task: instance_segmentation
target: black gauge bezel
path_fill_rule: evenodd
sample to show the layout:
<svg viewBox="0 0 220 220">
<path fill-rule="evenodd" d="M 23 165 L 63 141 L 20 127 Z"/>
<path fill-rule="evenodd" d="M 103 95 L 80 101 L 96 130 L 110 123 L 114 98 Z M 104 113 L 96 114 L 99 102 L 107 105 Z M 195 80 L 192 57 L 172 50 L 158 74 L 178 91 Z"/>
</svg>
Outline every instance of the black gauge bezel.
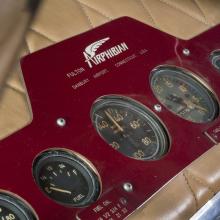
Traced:
<svg viewBox="0 0 220 220">
<path fill-rule="evenodd" d="M 12 193 L 4 191 L 0 191 L 0 207 L 3 206 L 8 209 L 12 211 L 12 213 L 16 214 L 20 220 L 38 220 L 34 211 L 32 207 L 30 207 L 28 203 L 18 196 Z"/>
<path fill-rule="evenodd" d="M 219 71 L 220 71 L 220 49 L 213 51 L 210 56 L 210 61 L 214 68 L 218 70 Z M 219 63 L 219 64 L 217 63 L 218 61 Z"/>
<path fill-rule="evenodd" d="M 146 106 L 139 102 L 129 97 L 120 95 L 113 94 L 109 95 L 102 96 L 95 100 L 95 101 L 92 106 L 90 113 L 91 120 L 95 129 L 101 138 L 110 146 L 108 142 L 102 135 L 97 127 L 97 125 L 95 121 L 95 112 L 96 112 L 104 106 L 109 106 L 113 105 L 115 106 L 119 106 L 131 109 L 133 112 L 140 115 L 146 119 L 147 123 L 149 123 L 156 136 L 156 138 L 158 142 L 158 146 L 157 146 L 159 149 L 155 155 L 149 157 L 141 158 L 135 158 L 118 151 L 121 154 L 132 159 L 144 161 L 158 160 L 165 156 L 168 152 L 170 149 L 170 136 L 166 127 L 165 126 L 155 114 Z"/>
<path fill-rule="evenodd" d="M 163 65 L 155 68 L 151 71 L 150 78 L 150 83 L 151 89 L 154 95 L 160 103 L 160 101 L 157 95 L 154 90 L 153 83 L 154 82 L 156 77 L 159 75 L 163 74 L 163 71 L 168 71 L 173 72 L 174 75 L 185 81 L 191 85 L 195 86 L 201 90 L 207 97 L 212 106 L 213 110 L 214 110 L 210 119 L 204 122 L 199 122 L 193 121 L 179 115 L 174 111 L 168 108 L 165 104 L 161 103 L 166 109 L 176 116 L 181 118 L 192 123 L 200 124 L 204 124 L 215 120 L 219 115 L 219 102 L 217 96 L 212 88 L 198 76 L 190 71 L 186 69 L 176 66 L 167 65 Z"/>
<path fill-rule="evenodd" d="M 99 197 L 101 193 L 102 189 L 102 185 L 101 178 L 97 171 L 90 161 L 89 162 L 86 158 L 79 154 L 70 150 L 61 148 L 51 148 L 40 153 L 35 159 L 33 163 L 33 167 L 32 170 L 35 182 L 44 195 L 51 200 L 61 205 L 68 207 L 74 207 L 78 208 L 85 207 L 96 201 Z M 77 169 L 83 176 L 88 184 L 89 190 L 89 191 L 85 199 L 77 204 L 75 204 L 65 203 L 57 200 L 50 196 L 43 190 L 41 186 L 39 177 L 41 169 L 43 168 L 45 164 L 49 164 L 47 163 L 51 161 L 52 162 L 58 161 L 62 163 L 63 162 L 67 163 L 71 166 Z"/>
</svg>

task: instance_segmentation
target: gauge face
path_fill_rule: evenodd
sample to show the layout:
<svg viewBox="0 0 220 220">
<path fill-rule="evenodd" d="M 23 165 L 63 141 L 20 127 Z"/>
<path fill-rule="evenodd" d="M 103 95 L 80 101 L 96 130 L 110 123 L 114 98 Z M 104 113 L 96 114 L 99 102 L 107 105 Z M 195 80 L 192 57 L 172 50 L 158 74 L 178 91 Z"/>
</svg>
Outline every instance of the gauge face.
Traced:
<svg viewBox="0 0 220 220">
<path fill-rule="evenodd" d="M 209 122 L 215 119 L 218 113 L 218 104 L 214 96 L 209 89 L 208 89 L 196 78 L 191 74 L 184 70 L 176 67 L 172 67 L 160 67 L 152 71 L 151 83 L 151 87 L 155 95 L 160 102 L 172 112 L 181 117 L 189 121 L 197 123 L 204 123 Z"/>
<path fill-rule="evenodd" d="M 168 148 L 168 139 L 164 128 L 157 118 L 146 107 L 132 99 L 124 97 L 118 96 L 104 96 L 97 100 L 94 104 L 91 111 L 91 117 L 95 128 L 101 137 L 112 147 L 124 155 L 128 157 L 140 160 L 155 160 L 160 158 L 167 152 Z"/>
<path fill-rule="evenodd" d="M 35 220 L 37 219 L 33 213 L 32 214 L 32 209 L 26 204 L 23 201 L 16 197 L 4 192 L 0 192 L 0 220 Z"/>
<path fill-rule="evenodd" d="M 86 206 L 90 204 L 96 200 L 100 194 L 101 187 L 101 183 L 98 174 L 92 164 L 91 164 L 83 157 L 70 151 L 62 150 L 51 149 L 40 154 L 36 159 L 33 166 L 33 171 L 35 179 L 38 185 L 43 192 L 50 198 L 56 202 L 63 205 L 75 207 L 81 207 Z"/>
</svg>

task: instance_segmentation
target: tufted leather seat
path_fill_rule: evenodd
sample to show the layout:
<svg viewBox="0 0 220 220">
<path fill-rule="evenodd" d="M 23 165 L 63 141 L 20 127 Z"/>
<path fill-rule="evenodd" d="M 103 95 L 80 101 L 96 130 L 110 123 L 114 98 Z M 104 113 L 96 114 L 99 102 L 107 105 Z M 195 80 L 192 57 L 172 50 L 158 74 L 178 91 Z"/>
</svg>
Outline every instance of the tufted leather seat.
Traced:
<svg viewBox="0 0 220 220">
<path fill-rule="evenodd" d="M 188 39 L 206 30 L 220 22 L 220 1 L 216 0 L 187 0 L 183 1 L 177 0 L 114 0 L 107 1 L 99 0 L 44 0 L 40 8 L 39 12 L 26 37 L 25 44 L 21 52 L 21 55 L 38 50 L 61 40 L 83 32 L 115 18 L 126 15 L 137 19 L 168 33 L 180 38 Z M 220 189 L 220 165 L 218 162 L 220 155 L 220 145 L 216 145 L 210 150 L 194 162 L 179 174 L 148 201 L 141 209 L 129 218 L 131 219 L 188 219 Z M 6 82 L 1 90 L 0 103 L 0 139 L 9 135 L 29 123 L 31 119 L 31 115 L 27 100 L 25 89 L 19 78 L 20 72 L 19 65 L 17 65 Z"/>
</svg>

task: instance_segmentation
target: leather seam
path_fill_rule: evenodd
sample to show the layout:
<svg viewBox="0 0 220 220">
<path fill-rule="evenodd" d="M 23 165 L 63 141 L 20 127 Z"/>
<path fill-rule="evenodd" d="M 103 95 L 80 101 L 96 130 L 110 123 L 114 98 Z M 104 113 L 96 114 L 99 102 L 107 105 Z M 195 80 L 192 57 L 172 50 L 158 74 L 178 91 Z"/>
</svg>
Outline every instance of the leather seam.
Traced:
<svg viewBox="0 0 220 220">
<path fill-rule="evenodd" d="M 37 34 L 38 34 L 42 37 L 47 39 L 48 40 L 52 43 L 57 43 L 55 42 L 57 41 L 53 40 L 44 34 L 39 31 L 36 30 L 32 28 L 30 28 L 30 31 L 32 31 L 36 33 Z M 29 49 L 30 49 L 30 48 L 29 47 Z"/>
<path fill-rule="evenodd" d="M 8 87 L 17 91 L 17 92 L 24 93 L 22 94 L 26 95 L 26 91 L 24 91 L 24 85 L 22 85 L 20 79 L 15 81 L 20 83 L 20 85 L 18 86 L 13 86 L 13 82 L 12 84 L 11 80 L 7 80 L 6 85 Z M 30 48 L 28 46 L 26 36 L 24 39 L 23 45 L 24 43 L 25 52 L 22 56 L 20 53 L 20 57 L 21 55 L 22 57 L 30 53 Z M 18 74 L 16 70 L 16 75 L 19 75 L 19 73 Z M 27 49 L 27 53 L 26 51 Z M 21 71 L 17 71 L 19 72 Z"/>
<path fill-rule="evenodd" d="M 25 44 L 28 51 L 28 55 L 31 51 L 29 47 L 27 38 L 25 36 L 24 44 Z"/>
<path fill-rule="evenodd" d="M 147 6 L 146 8 L 146 6 L 143 1 L 144 0 L 138 0 L 140 1 L 140 5 L 142 5 L 142 6 L 149 16 L 154 26 L 156 27 L 159 25 L 157 25 L 155 20 L 152 15 L 152 14 L 149 9 Z"/>
<path fill-rule="evenodd" d="M 185 170 L 185 172 L 188 176 L 194 180 L 207 188 L 213 195 L 213 196 L 217 193 L 211 188 L 213 187 L 211 187 L 200 179 L 200 178 L 196 176 L 187 170 Z"/>
<path fill-rule="evenodd" d="M 85 10 L 82 3 L 78 0 L 74 0 L 77 2 L 81 9 L 84 15 L 87 19 L 89 24 L 93 29 L 94 27 L 94 26 L 91 21 L 90 17 L 86 11 Z"/>
<path fill-rule="evenodd" d="M 20 90 L 17 88 L 16 88 L 13 86 L 7 83 L 5 84 L 6 86 L 7 87 L 15 92 L 19 93 L 20 94 L 25 97 L 26 93 L 25 92 Z"/>
<path fill-rule="evenodd" d="M 106 18 L 110 20 L 114 20 L 112 19 L 114 18 L 110 17 L 99 10 L 98 9 L 91 6 L 85 3 L 80 1 L 81 0 L 77 0 L 80 4 L 84 5 L 89 8 L 95 11 L 97 12 L 95 13 L 98 13 Z"/>
<path fill-rule="evenodd" d="M 193 1 L 199 10 L 202 15 L 203 15 L 204 19 L 206 22 L 207 23 L 211 25 L 214 25 L 210 23 L 209 23 L 207 18 L 200 5 L 197 0 L 193 0 Z"/>
<path fill-rule="evenodd" d="M 190 17 L 206 25 L 211 26 L 212 26 L 211 24 L 206 21 L 202 19 L 200 19 L 193 15 L 189 13 L 188 13 L 179 7 L 177 7 L 177 6 L 170 3 L 165 0 L 158 0 L 161 2 L 169 6 L 170 7 L 172 7 L 181 12 L 184 14 L 185 14 Z"/>
<path fill-rule="evenodd" d="M 195 206 L 196 212 L 198 209 L 198 201 L 196 197 L 196 195 L 193 190 L 190 184 L 189 185 L 189 181 L 185 174 L 183 172 L 184 181 L 185 179 L 186 184 L 188 187 L 192 195 L 195 202 Z"/>
</svg>

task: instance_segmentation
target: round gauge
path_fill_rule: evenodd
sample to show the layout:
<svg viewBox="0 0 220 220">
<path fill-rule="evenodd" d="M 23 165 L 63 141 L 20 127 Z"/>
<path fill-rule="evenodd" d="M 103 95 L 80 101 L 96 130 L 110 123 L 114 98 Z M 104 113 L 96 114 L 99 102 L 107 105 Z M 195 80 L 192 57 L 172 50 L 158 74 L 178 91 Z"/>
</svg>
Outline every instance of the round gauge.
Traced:
<svg viewBox="0 0 220 220">
<path fill-rule="evenodd" d="M 218 70 L 220 70 L 220 50 L 217 50 L 212 52 L 210 57 L 212 65 Z"/>
<path fill-rule="evenodd" d="M 209 122 L 215 119 L 218 113 L 218 105 L 217 101 L 215 97 L 208 87 L 199 78 L 194 75 L 183 69 L 172 66 L 163 66 L 159 67 L 152 71 L 151 80 L 151 87 L 155 95 L 160 102 L 167 108 L 172 112 L 181 117 L 189 121 L 197 123 L 204 123 Z"/>
<path fill-rule="evenodd" d="M 101 183 L 99 175 L 94 167 L 87 159 L 80 155 L 70 151 L 62 149 L 50 149 L 40 154 L 35 160 L 33 166 L 33 172 L 36 182 L 40 188 L 49 198 L 58 203 L 66 206 L 77 207 L 83 207 L 88 205 L 95 201 L 99 197 L 101 189 Z"/>
<path fill-rule="evenodd" d="M 168 150 L 168 141 L 167 134 L 164 127 L 153 113 L 141 104 L 132 99 L 126 97 L 118 96 L 103 96 L 96 101 L 93 106 L 91 112 L 91 117 L 95 128 L 100 136 L 112 147 L 124 155 L 128 157 L 140 160 L 155 160 L 161 158 Z"/>
<path fill-rule="evenodd" d="M 35 220 L 37 219 L 32 210 L 24 201 L 17 197 L 6 192 L 0 192 L 0 219 L 3 220 Z"/>
</svg>

